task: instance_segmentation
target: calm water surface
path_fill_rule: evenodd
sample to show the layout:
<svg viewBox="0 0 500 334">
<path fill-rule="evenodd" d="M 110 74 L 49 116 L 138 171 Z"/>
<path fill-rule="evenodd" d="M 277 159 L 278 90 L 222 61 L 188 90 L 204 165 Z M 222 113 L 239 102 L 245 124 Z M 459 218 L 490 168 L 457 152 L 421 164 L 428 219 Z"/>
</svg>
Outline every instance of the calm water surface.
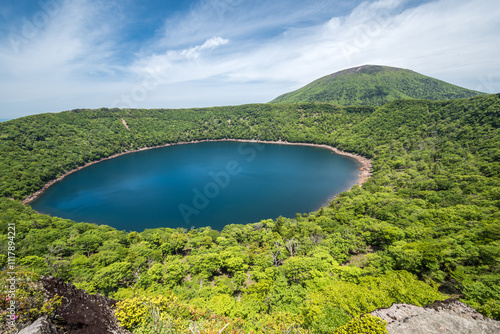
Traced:
<svg viewBox="0 0 500 334">
<path fill-rule="evenodd" d="M 296 213 L 311 212 L 328 203 L 334 196 L 355 184 L 359 175 L 359 164 L 353 159 L 338 155 L 324 148 L 286 145 L 231 142 L 206 142 L 194 144 L 178 145 L 132 153 L 92 165 L 68 176 L 51 187 L 30 205 L 37 211 L 74 220 L 110 225 L 118 229 L 141 231 L 146 228 L 167 227 L 182 227 L 186 228 L 208 226 L 219 230 L 230 223 L 249 223 L 280 216 L 295 217 Z"/>
</svg>

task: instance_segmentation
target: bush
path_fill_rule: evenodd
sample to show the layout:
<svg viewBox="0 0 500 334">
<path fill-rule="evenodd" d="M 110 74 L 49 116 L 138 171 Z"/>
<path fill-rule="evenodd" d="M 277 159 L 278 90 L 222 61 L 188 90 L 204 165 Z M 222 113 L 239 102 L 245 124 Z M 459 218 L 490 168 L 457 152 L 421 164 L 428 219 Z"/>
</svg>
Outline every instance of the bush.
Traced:
<svg viewBox="0 0 500 334">
<path fill-rule="evenodd" d="M 34 272 L 23 270 L 18 267 L 11 271 L 14 272 L 14 276 L 9 274 L 10 270 L 0 271 L 0 282 L 6 282 L 6 288 L 0 291 L 0 307 L 3 310 L 0 314 L 0 324 L 5 324 L 12 319 L 8 311 L 12 299 L 15 303 L 16 312 L 15 317 L 15 323 L 32 322 L 42 316 L 52 317 L 55 313 L 57 309 L 61 304 L 62 298 L 57 295 L 51 299 L 47 299 L 44 294 L 44 290 L 40 280 L 40 276 Z M 7 286 L 8 280 L 15 277 L 15 289 L 12 290 Z"/>
<path fill-rule="evenodd" d="M 383 320 L 377 317 L 375 317 L 369 314 L 366 314 L 355 318 L 350 321 L 345 325 L 338 328 L 334 333 L 335 334 L 387 334 L 388 332 L 386 328 L 387 323 Z"/>
</svg>

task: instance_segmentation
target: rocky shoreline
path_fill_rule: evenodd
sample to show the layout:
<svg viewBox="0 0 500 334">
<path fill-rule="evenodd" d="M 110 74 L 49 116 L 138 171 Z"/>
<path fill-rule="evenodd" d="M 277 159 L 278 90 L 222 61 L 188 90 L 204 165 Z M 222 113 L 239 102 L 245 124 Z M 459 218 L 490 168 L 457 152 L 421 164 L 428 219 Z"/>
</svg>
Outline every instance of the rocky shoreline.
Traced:
<svg viewBox="0 0 500 334">
<path fill-rule="evenodd" d="M 33 201 L 46 191 L 52 185 L 62 180 L 69 175 L 82 169 L 97 163 L 127 154 L 153 149 L 177 145 L 192 144 L 206 142 L 220 142 L 227 141 L 249 143 L 276 144 L 286 145 L 305 146 L 316 147 L 328 149 L 337 154 L 351 158 L 357 161 L 361 166 L 359 169 L 360 172 L 357 184 L 361 186 L 371 175 L 371 166 L 372 168 L 371 160 L 359 155 L 343 151 L 331 146 L 322 144 L 296 143 L 284 141 L 270 141 L 256 140 L 234 139 L 218 139 L 214 140 L 202 140 L 186 142 L 170 143 L 162 145 L 141 148 L 134 150 L 126 151 L 112 155 L 108 157 L 93 161 L 85 164 L 65 173 L 57 178 L 46 183 L 42 188 L 25 198 L 22 202 L 23 206 Z"/>
</svg>

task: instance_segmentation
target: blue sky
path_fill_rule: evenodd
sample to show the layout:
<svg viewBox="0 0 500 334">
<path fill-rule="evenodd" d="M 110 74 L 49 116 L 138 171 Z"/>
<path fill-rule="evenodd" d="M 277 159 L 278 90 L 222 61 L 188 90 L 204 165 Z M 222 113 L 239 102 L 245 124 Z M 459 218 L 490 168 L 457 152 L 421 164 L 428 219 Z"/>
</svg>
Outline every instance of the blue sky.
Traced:
<svg viewBox="0 0 500 334">
<path fill-rule="evenodd" d="M 18 117 L 30 114 L 84 108 L 114 107 L 137 108 L 182 108 L 267 102 L 281 94 L 298 88 L 317 78 L 343 69 L 365 64 L 376 64 L 406 68 L 465 87 L 491 93 L 500 93 L 500 7 L 497 0 L 435 0 L 431 1 L 391 0 L 366 1 L 280 0 L 269 1 L 229 0 L 176 1 L 144 0 L 3 0 L 0 5 L 0 119 Z"/>
</svg>

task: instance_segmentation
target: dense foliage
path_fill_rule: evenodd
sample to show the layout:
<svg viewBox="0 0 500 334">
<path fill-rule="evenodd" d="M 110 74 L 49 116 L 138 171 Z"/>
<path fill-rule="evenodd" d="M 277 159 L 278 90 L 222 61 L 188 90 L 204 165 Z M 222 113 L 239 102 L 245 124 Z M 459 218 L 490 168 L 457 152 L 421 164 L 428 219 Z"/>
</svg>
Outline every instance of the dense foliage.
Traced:
<svg viewBox="0 0 500 334">
<path fill-rule="evenodd" d="M 0 124 L 1 187 L 0 210 L 0 267 L 7 265 L 8 223 L 16 225 L 16 254 L 19 264 L 39 274 L 60 277 L 92 293 L 102 293 L 121 300 L 117 315 L 125 326 L 138 333 L 146 333 L 153 323 L 165 333 L 188 328 L 201 332 L 219 331 L 225 328 L 234 332 L 344 332 L 353 328 L 384 333 L 383 323 L 362 314 L 398 302 L 425 305 L 449 295 L 457 295 L 487 316 L 500 319 L 500 96 L 489 95 L 454 101 L 395 101 L 381 107 L 337 107 L 327 104 L 253 105 L 187 110 L 77 110 L 60 113 L 31 116 Z M 174 142 L 224 138 L 279 140 L 326 144 L 373 158 L 373 176 L 362 186 L 341 194 L 326 207 L 316 212 L 244 225 L 229 225 L 219 232 L 208 227 L 192 230 L 163 228 L 130 232 L 38 214 L 19 200 L 66 171 L 90 161 L 128 150 Z"/>
<path fill-rule="evenodd" d="M 482 94 L 482 93 L 453 85 L 409 70 L 384 66 L 367 65 L 345 70 L 321 78 L 295 91 L 281 95 L 270 103 L 326 102 L 341 105 L 376 105 L 380 106 L 388 102 L 398 99 L 418 99 L 441 100 L 467 98 Z"/>
</svg>

